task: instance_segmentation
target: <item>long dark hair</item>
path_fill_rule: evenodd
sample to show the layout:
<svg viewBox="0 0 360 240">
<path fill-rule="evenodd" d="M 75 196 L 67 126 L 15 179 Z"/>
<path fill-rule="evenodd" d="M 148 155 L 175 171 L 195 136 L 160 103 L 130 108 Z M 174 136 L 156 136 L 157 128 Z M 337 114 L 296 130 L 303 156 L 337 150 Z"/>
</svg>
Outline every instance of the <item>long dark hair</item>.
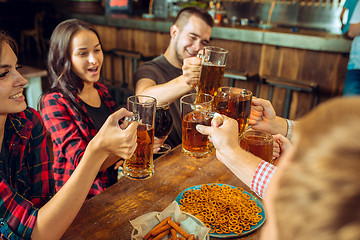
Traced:
<svg viewBox="0 0 360 240">
<path fill-rule="evenodd" d="M 0 30 L 0 58 L 1 58 L 3 43 L 5 43 L 9 45 L 16 55 L 18 55 L 18 47 L 14 39 L 12 38 L 2 30 Z"/>
<path fill-rule="evenodd" d="M 51 87 L 48 91 L 44 92 L 43 96 L 50 92 L 59 91 L 73 104 L 75 112 L 77 112 L 81 118 L 84 113 L 82 107 L 76 102 L 76 97 L 82 90 L 84 86 L 83 80 L 75 74 L 72 70 L 70 50 L 71 40 L 74 34 L 81 30 L 88 30 L 94 32 L 99 40 L 100 46 L 102 46 L 99 35 L 92 24 L 76 19 L 69 19 L 62 22 L 56 27 L 51 36 L 47 64 L 48 75 Z M 40 109 L 42 108 L 42 104 L 39 105 Z"/>
</svg>

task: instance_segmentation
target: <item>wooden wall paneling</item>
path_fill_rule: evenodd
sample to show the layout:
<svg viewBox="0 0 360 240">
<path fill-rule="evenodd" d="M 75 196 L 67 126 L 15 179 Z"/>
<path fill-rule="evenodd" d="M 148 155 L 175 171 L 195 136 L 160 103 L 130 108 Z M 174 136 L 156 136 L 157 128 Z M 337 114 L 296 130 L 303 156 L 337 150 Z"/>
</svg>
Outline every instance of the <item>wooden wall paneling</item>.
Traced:
<svg viewBox="0 0 360 240">
<path fill-rule="evenodd" d="M 104 60 L 102 70 L 102 74 L 104 81 L 104 83 L 108 85 L 112 85 L 114 80 L 113 77 L 112 57 L 107 55 L 104 55 Z"/>
<path fill-rule="evenodd" d="M 278 76 L 285 78 L 292 79 L 300 82 L 305 80 L 299 76 L 303 69 L 303 64 L 305 60 L 305 50 L 298 49 L 294 49 L 283 47 L 278 48 L 281 54 L 279 63 Z M 291 102 L 289 118 L 291 119 L 295 119 L 303 115 L 308 112 L 312 109 L 312 104 L 313 94 L 309 93 L 300 93 L 294 91 L 292 95 L 292 102 Z M 285 96 L 286 92 L 282 89 L 282 94 L 280 98 L 278 97 L 276 104 L 278 109 L 281 109 L 279 115 L 283 110 L 283 105 L 285 101 Z"/>
<path fill-rule="evenodd" d="M 136 30 L 132 30 L 131 39 L 131 40 L 133 43 L 133 49 L 142 53 L 143 54 L 147 54 L 147 53 L 149 50 L 149 41 L 153 41 L 152 39 L 148 39 L 145 37 L 149 37 L 148 32 L 149 31 Z"/>
<path fill-rule="evenodd" d="M 258 44 L 254 44 L 246 43 L 243 45 L 245 45 L 244 52 L 245 52 L 247 57 L 244 60 L 244 64 L 246 64 L 246 67 L 244 68 L 244 72 L 245 71 L 253 73 L 259 73 L 259 71 L 261 60 L 262 45 Z"/>
<path fill-rule="evenodd" d="M 261 78 L 265 75 L 272 75 L 277 73 L 272 72 L 272 65 L 274 64 L 273 59 L 273 55 L 277 52 L 275 48 L 267 45 L 262 45 L 261 50 L 259 69 L 258 71 Z M 268 99 L 269 86 L 262 84 L 260 90 L 260 96 L 261 98 Z"/>
<path fill-rule="evenodd" d="M 304 50 L 287 48 L 283 47 L 278 49 L 279 50 L 281 55 L 279 65 L 278 76 L 279 76 L 300 81 L 304 79 L 299 78 L 299 71 L 302 71 L 305 53 Z"/>
<path fill-rule="evenodd" d="M 335 80 L 333 84 L 335 85 L 337 95 L 342 95 L 343 91 L 343 87 L 345 82 L 346 71 L 348 63 L 349 58 L 349 54 L 339 54 L 337 60 L 337 68 L 334 75 Z"/>
<path fill-rule="evenodd" d="M 109 50 L 116 47 L 116 29 L 112 27 L 105 26 L 99 25 L 95 25 L 95 27 L 99 34 L 101 41 L 103 50 Z M 112 61 L 111 57 L 109 56 L 104 56 L 104 60 L 102 70 L 102 74 L 104 81 L 105 84 L 112 84 L 114 80 L 113 78 L 112 65 L 111 61 Z"/>
<path fill-rule="evenodd" d="M 221 47 L 229 51 L 227 61 L 226 70 L 233 70 L 241 72 L 258 72 L 260 60 L 261 52 L 261 45 L 248 43 L 238 42 L 233 41 L 216 39 L 212 39 L 210 45 Z"/>
<path fill-rule="evenodd" d="M 259 73 L 261 76 L 266 75 L 278 76 L 279 66 L 280 62 L 279 60 L 281 57 L 281 51 L 279 47 L 267 45 L 263 45 L 262 47 L 260 64 Z"/>
<path fill-rule="evenodd" d="M 214 46 L 223 48 L 229 51 L 228 52 L 226 67 L 226 70 L 234 70 L 241 71 L 240 68 L 240 63 L 239 59 L 240 57 L 240 51 L 238 51 L 242 48 L 242 44 L 235 45 L 234 43 L 236 43 L 234 41 L 222 40 L 216 39 L 212 39 L 210 43 L 211 46 Z"/>
<path fill-rule="evenodd" d="M 163 54 L 167 48 L 170 42 L 171 38 L 169 33 L 157 33 L 156 36 L 156 49 L 153 49 L 153 50 L 149 56 L 157 56 Z"/>
<path fill-rule="evenodd" d="M 110 27 L 109 26 L 95 25 L 95 27 L 99 34 L 101 39 L 103 49 L 108 50 L 114 48 L 116 45 L 117 40 L 116 33 L 116 28 Z"/>
<path fill-rule="evenodd" d="M 113 61 L 113 65 L 114 79 L 114 85 L 120 87 L 126 82 L 130 81 L 129 80 L 123 79 L 122 66 L 122 64 L 126 64 L 125 65 L 125 67 L 126 71 L 124 72 L 128 72 L 129 70 L 126 63 L 127 62 L 125 59 L 125 63 L 123 63 L 123 60 L 119 57 L 114 57 Z"/>
<path fill-rule="evenodd" d="M 292 100 L 290 108 L 289 119 L 297 119 L 301 117 L 310 111 L 313 107 L 314 94 L 305 92 L 298 92 L 294 91 L 292 95 Z"/>
<path fill-rule="evenodd" d="M 124 80 L 122 76 L 122 61 L 121 59 L 108 54 L 107 53 L 104 57 L 104 61 L 103 65 L 102 74 L 104 79 L 104 83 L 107 84 L 115 86 L 122 86 L 124 82 Z"/>
<path fill-rule="evenodd" d="M 226 40 L 213 39 L 210 44 L 216 46 L 222 47 L 229 51 L 227 61 L 226 67 L 226 71 L 236 71 L 245 73 L 246 72 L 254 74 L 258 72 L 260 62 L 261 54 L 261 45 L 248 43 L 238 42 Z M 239 80 L 235 82 L 235 87 L 244 88 L 252 91 L 255 95 L 256 91 L 256 87 L 258 85 L 254 82 L 248 82 Z M 228 86 L 229 82 L 227 78 L 224 78 L 223 86 Z"/>
<path fill-rule="evenodd" d="M 304 53 L 303 50 L 280 47 L 275 46 L 263 45 L 262 51 L 262 55 L 259 72 L 261 77 L 266 75 L 286 78 L 295 80 L 299 81 L 301 80 L 297 77 L 299 72 L 303 66 Z M 297 108 L 304 108 L 306 113 L 310 110 L 302 103 L 307 102 L 307 98 L 303 94 L 293 93 L 292 97 L 292 101 L 290 110 L 290 114 L 289 118 L 293 119 L 298 117 L 302 113 L 297 111 Z M 272 104 L 275 110 L 278 115 L 282 115 L 285 100 L 286 90 L 276 87 L 274 88 Z M 268 99 L 268 94 L 270 89 L 269 86 L 263 85 L 262 84 L 261 89 L 260 97 Z M 301 100 L 302 97 L 305 100 Z"/>
<path fill-rule="evenodd" d="M 348 59 L 348 54 L 315 51 L 249 43 L 217 39 L 211 39 L 211 45 L 222 47 L 230 51 L 229 52 L 226 69 L 242 72 L 258 73 L 261 76 L 268 75 L 293 79 L 297 81 L 312 81 L 319 84 L 319 103 L 335 96 L 341 95 L 346 72 L 346 68 Z M 119 48 L 125 50 L 140 52 L 144 57 L 157 56 L 164 53 L 170 41 L 169 33 L 164 33 L 132 29 L 117 29 L 114 27 L 100 26 L 96 26 L 102 39 L 104 49 Z M 294 93 L 290 113 L 290 118 L 294 119 L 302 116 L 312 109 L 312 96 L 306 93 Z M 285 94 L 285 90 L 276 88 L 274 91 L 273 106 L 278 114 L 282 114 Z M 105 57 L 104 64 L 104 70 L 107 78 L 112 70 L 114 71 L 116 84 L 122 84 L 121 74 L 117 73 L 121 68 L 110 69 L 107 57 Z M 255 89 L 253 84 L 240 81 L 236 81 L 235 86 L 252 90 Z M 268 95 L 269 87 L 263 84 L 260 89 L 260 97 L 267 99 Z M 228 84 L 228 80 L 224 79 L 223 85 Z M 132 78 L 132 76 L 126 76 L 127 80 Z M 125 64 L 130 68 L 130 64 Z M 121 64 L 120 62 L 115 65 Z"/>
<path fill-rule="evenodd" d="M 323 102 L 330 98 L 341 95 L 345 77 L 346 66 L 344 70 L 344 63 L 347 62 L 347 58 L 343 58 L 341 54 L 323 52 L 307 51 L 307 57 L 304 63 L 304 70 L 302 73 L 302 77 L 306 80 L 316 81 L 319 85 L 319 102 Z"/>
<path fill-rule="evenodd" d="M 242 43 L 235 60 L 234 61 L 238 63 L 238 70 L 241 72 L 245 72 L 251 74 L 257 74 L 259 71 L 261 55 L 261 45 L 257 44 L 247 43 Z M 246 82 L 238 81 L 237 86 L 248 89 L 252 91 L 254 95 L 256 94 L 256 90 L 258 83 L 254 82 Z M 233 42 L 234 48 L 236 53 L 236 42 Z"/>
<path fill-rule="evenodd" d="M 144 38 L 142 40 L 144 43 L 146 52 L 145 50 L 143 54 L 145 56 L 161 55 L 161 51 L 162 50 L 158 49 L 158 43 L 157 38 L 158 40 L 158 35 L 162 35 L 160 33 L 156 32 L 146 31 L 145 34 Z M 169 43 L 168 41 L 167 45 Z"/>
<path fill-rule="evenodd" d="M 117 38 L 116 44 L 116 48 L 130 51 L 134 49 L 134 47 L 131 40 L 132 38 L 131 34 L 132 30 L 131 29 L 123 28 L 117 28 L 116 33 L 116 40 Z"/>
</svg>

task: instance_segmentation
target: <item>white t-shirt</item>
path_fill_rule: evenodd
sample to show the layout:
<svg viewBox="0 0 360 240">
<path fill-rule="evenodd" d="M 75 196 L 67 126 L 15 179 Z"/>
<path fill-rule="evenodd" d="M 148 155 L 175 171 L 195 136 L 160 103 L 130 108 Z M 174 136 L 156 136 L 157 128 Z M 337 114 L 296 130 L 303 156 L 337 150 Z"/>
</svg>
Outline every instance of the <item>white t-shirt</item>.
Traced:
<svg viewBox="0 0 360 240">
<path fill-rule="evenodd" d="M 347 69 L 351 70 L 358 69 L 360 70 L 360 36 L 356 36 L 353 40 L 351 48 L 349 60 Z M 360 23 L 360 1 L 358 1 L 356 5 L 352 16 L 350 20 L 350 24 L 353 24 Z"/>
</svg>

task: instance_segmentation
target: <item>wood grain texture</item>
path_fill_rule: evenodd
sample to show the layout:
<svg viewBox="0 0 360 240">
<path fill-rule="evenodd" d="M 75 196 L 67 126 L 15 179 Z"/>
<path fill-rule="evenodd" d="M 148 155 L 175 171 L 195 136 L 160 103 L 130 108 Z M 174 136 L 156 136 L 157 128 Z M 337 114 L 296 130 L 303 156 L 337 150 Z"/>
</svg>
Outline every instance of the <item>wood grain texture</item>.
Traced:
<svg viewBox="0 0 360 240">
<path fill-rule="evenodd" d="M 298 81 L 309 81 L 316 82 L 319 87 L 318 93 L 319 99 L 319 103 L 326 101 L 331 98 L 341 95 L 345 78 L 348 59 L 348 54 L 300 49 L 244 42 L 216 39 L 211 39 L 210 45 L 222 47 L 229 51 L 226 69 L 235 71 L 257 73 L 261 76 L 266 75 L 291 79 Z M 170 41 L 170 37 L 168 33 L 164 33 L 134 29 L 109 27 L 105 26 L 97 26 L 105 48 L 119 48 L 124 50 L 137 51 L 141 53 L 145 56 L 156 56 L 162 54 L 166 49 Z M 293 95 L 293 100 L 290 111 L 290 119 L 296 119 L 304 115 L 312 109 L 313 95 L 308 93 L 295 93 Z M 285 94 L 285 90 L 281 89 L 274 89 L 273 106 L 278 114 L 282 113 Z M 268 99 L 268 86 L 261 84 L 260 97 Z M 246 88 L 255 88 L 252 85 L 238 80 L 234 86 Z M 122 85 L 122 79 L 116 79 L 116 84 Z M 131 78 L 129 87 L 133 86 Z M 107 71 L 111 71 L 106 67 Z M 227 80 L 223 82 L 226 84 Z"/>
<path fill-rule="evenodd" d="M 255 195 L 246 185 L 242 182 L 224 165 L 213 156 L 203 159 L 195 159 L 184 156 L 181 152 L 181 145 L 180 145 L 167 154 L 156 159 L 154 163 L 155 167 L 155 174 L 150 179 L 134 181 L 123 177 L 114 185 L 102 193 L 85 202 L 78 215 L 70 227 L 62 238 L 63 240 L 96 239 L 109 240 L 117 239 L 121 240 L 130 239 L 132 227 L 129 221 L 134 219 L 146 213 L 155 211 L 160 212 L 173 202 L 178 194 L 183 190 L 191 186 L 209 183 L 223 183 L 235 186 L 242 187 L 247 191 Z M 258 231 L 240 239 L 249 239 L 256 240 L 260 238 L 261 227 Z"/>
</svg>

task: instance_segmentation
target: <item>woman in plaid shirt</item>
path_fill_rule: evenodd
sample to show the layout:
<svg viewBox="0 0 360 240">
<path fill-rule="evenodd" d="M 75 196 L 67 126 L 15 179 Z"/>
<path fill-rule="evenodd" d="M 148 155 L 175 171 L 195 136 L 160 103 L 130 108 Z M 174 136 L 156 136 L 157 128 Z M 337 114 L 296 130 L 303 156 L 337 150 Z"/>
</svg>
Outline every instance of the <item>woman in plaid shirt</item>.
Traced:
<svg viewBox="0 0 360 240">
<path fill-rule="evenodd" d="M 62 22 L 55 29 L 51 37 L 48 58 L 48 66 L 49 78 L 52 85 L 50 90 L 44 94 L 40 102 L 41 114 L 46 128 L 51 134 L 51 138 L 53 143 L 54 161 L 53 167 L 56 191 L 60 190 L 80 163 L 87 145 L 97 133 L 109 115 L 114 112 L 114 102 L 111 98 L 107 89 L 104 85 L 98 82 L 104 57 L 99 36 L 91 24 L 75 19 L 70 19 Z M 111 155 L 98 173 L 88 195 L 88 199 L 100 193 L 117 181 L 117 171 L 113 165 L 121 159 L 117 156 Z M 115 148 L 120 149 L 129 147 L 125 139 L 129 136 L 124 135 L 124 140 Z"/>
<path fill-rule="evenodd" d="M 54 195 L 54 181 L 46 143 L 46 132 L 39 114 L 33 109 L 27 107 L 23 93 L 24 87 L 28 82 L 17 72 L 18 67 L 15 42 L 0 31 L 0 144 L 1 148 L 0 159 L 0 239 L 59 239 L 74 219 L 82 205 L 100 169 L 110 154 L 116 155 L 120 157 L 130 157 L 136 148 L 136 135 L 137 123 L 133 123 L 125 130 L 121 129 L 117 121 L 125 116 L 131 116 L 131 113 L 124 109 L 119 110 L 109 117 L 97 135 L 90 141 L 85 150 L 81 161 L 67 182 L 59 192 Z M 122 145 L 124 138 L 127 143 L 127 148 L 120 149 L 116 146 Z"/>
</svg>

